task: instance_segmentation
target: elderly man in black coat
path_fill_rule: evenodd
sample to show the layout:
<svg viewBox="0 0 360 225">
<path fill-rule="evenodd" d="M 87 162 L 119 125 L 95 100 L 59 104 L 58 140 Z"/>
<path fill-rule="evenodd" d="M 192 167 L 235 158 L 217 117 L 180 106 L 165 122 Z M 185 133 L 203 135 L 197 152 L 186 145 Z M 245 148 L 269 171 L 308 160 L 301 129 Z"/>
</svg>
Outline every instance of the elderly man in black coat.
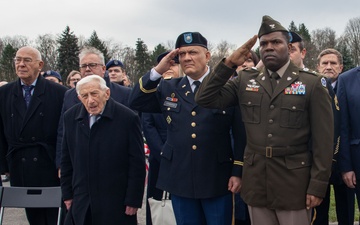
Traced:
<svg viewBox="0 0 360 225">
<path fill-rule="evenodd" d="M 106 85 L 105 80 L 96 75 L 91 75 L 82 79 L 76 86 L 76 90 L 82 103 L 70 108 L 64 115 L 64 134 L 62 146 L 61 175 L 61 183 L 64 201 L 69 211 L 65 221 L 66 225 L 70 224 L 83 225 L 87 224 L 100 225 L 116 225 L 120 224 L 137 225 L 136 217 L 137 209 L 141 207 L 144 190 L 145 178 L 145 159 L 143 147 L 143 140 L 140 125 L 140 120 L 137 114 L 123 105 L 110 98 L 110 90 Z"/>
<path fill-rule="evenodd" d="M 1 173 L 10 172 L 10 182 L 12 186 L 31 187 L 58 186 L 59 182 L 55 165 L 55 153 L 57 130 L 64 94 L 68 88 L 47 80 L 38 74 L 44 65 L 40 52 L 36 49 L 27 46 L 19 49 L 14 59 L 16 72 L 18 79 L 0 88 L 0 131 L 0 163 Z M 56 224 L 57 218 L 57 209 L 26 209 L 27 217 L 31 225 L 41 225 Z"/>
</svg>

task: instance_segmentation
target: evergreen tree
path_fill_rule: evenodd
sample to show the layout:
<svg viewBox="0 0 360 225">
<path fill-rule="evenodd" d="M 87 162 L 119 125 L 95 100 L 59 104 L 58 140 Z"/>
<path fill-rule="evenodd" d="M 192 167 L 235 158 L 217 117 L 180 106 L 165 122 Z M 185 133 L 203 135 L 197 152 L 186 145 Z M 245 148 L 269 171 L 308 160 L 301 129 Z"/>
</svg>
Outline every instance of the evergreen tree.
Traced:
<svg viewBox="0 0 360 225">
<path fill-rule="evenodd" d="M 16 54 L 17 50 L 11 46 L 13 45 L 7 44 L 3 50 L 1 56 L 0 62 L 0 66 L 1 76 L 0 81 L 2 81 L 4 80 L 9 82 L 14 80 L 17 78 L 14 65 L 14 60 L 13 60 Z"/>
<path fill-rule="evenodd" d="M 294 32 L 298 32 L 298 30 L 294 22 L 295 21 L 291 21 L 290 25 L 289 26 L 288 30 Z"/>
<path fill-rule="evenodd" d="M 137 80 L 148 71 L 151 67 L 151 61 L 148 52 L 147 46 L 139 37 L 136 43 L 135 60 L 136 69 L 134 77 L 135 77 L 135 80 Z"/>
<path fill-rule="evenodd" d="M 65 29 L 63 32 L 60 36 L 57 41 L 59 45 L 58 52 L 58 67 L 57 67 L 64 81 L 65 81 L 69 73 L 73 70 L 79 70 L 79 60 L 78 56 L 79 52 L 79 48 L 77 44 L 78 43 L 78 39 L 70 29 L 67 25 Z"/>
<path fill-rule="evenodd" d="M 341 72 L 344 72 L 355 67 L 356 66 L 354 62 L 353 58 L 350 51 L 346 45 L 346 44 L 342 42 L 343 43 L 339 43 L 337 47 L 338 51 L 342 54 L 343 58 L 343 71 Z"/>
<path fill-rule="evenodd" d="M 104 56 L 105 62 L 106 64 L 111 58 L 111 57 L 108 50 L 107 45 L 106 47 L 105 42 L 100 40 L 96 32 L 97 31 L 93 31 L 93 32 L 89 39 L 87 40 L 86 45 L 89 46 L 93 47 L 97 49 L 102 52 Z"/>
<path fill-rule="evenodd" d="M 153 49 L 152 53 L 150 57 L 151 59 L 151 63 L 154 67 L 157 63 L 157 57 L 161 54 L 167 51 L 170 51 L 166 49 L 162 44 L 157 44 L 159 45 L 155 46 L 154 51 Z"/>
</svg>

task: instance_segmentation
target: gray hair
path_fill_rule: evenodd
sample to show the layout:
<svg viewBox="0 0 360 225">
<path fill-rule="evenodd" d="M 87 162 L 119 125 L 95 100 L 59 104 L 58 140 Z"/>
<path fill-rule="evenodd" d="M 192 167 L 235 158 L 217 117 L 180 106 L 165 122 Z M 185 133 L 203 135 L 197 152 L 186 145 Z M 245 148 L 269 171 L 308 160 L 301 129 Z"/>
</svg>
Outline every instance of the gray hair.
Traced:
<svg viewBox="0 0 360 225">
<path fill-rule="evenodd" d="M 93 81 L 97 82 L 100 86 L 101 90 L 105 91 L 105 90 L 109 89 L 106 85 L 106 84 L 105 80 L 101 77 L 97 75 L 90 75 L 83 78 L 77 83 L 76 87 L 76 91 L 79 96 L 80 92 L 80 91 L 83 85 Z"/>
<path fill-rule="evenodd" d="M 98 56 L 99 57 L 102 64 L 105 65 L 105 59 L 103 53 L 99 50 L 93 47 L 88 47 L 90 46 L 86 47 L 85 47 L 80 51 L 79 56 L 79 61 L 81 61 L 83 57 L 87 56 L 85 55 L 93 54 Z"/>
</svg>

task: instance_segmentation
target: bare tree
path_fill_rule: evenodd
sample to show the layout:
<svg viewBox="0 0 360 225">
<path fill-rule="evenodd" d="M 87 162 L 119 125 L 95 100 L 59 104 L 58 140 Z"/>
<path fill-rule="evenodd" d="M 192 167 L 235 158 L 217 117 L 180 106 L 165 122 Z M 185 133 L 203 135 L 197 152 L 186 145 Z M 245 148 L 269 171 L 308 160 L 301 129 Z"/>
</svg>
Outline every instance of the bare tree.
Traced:
<svg viewBox="0 0 360 225">
<path fill-rule="evenodd" d="M 39 35 L 36 40 L 35 42 L 36 44 L 36 48 L 41 52 L 43 61 L 44 61 L 44 66 L 43 71 L 50 70 L 58 70 L 57 66 L 58 56 L 57 50 L 58 48 L 58 44 L 54 35 L 50 34 L 46 34 L 42 35 Z"/>
<path fill-rule="evenodd" d="M 209 46 L 209 50 L 212 54 L 212 56 L 209 62 L 209 66 L 212 67 L 213 67 L 223 58 L 228 56 L 231 52 L 235 50 L 235 45 L 233 44 L 231 44 L 226 41 L 221 41 L 218 45 L 217 43 L 215 50 L 212 50 L 212 45 L 207 45 Z"/>
<path fill-rule="evenodd" d="M 357 66 L 360 65 L 360 17 L 355 17 L 357 18 L 350 19 L 346 26 L 344 34 L 347 40 L 347 43 L 350 48 L 352 56 L 353 56 L 354 60 L 354 62 Z"/>
<path fill-rule="evenodd" d="M 316 48 L 319 54 L 319 52 L 327 48 L 335 48 L 336 44 L 337 46 L 336 37 L 336 32 L 330 28 L 328 27 L 327 27 L 323 29 L 317 29 L 312 32 L 312 42 Z"/>
</svg>

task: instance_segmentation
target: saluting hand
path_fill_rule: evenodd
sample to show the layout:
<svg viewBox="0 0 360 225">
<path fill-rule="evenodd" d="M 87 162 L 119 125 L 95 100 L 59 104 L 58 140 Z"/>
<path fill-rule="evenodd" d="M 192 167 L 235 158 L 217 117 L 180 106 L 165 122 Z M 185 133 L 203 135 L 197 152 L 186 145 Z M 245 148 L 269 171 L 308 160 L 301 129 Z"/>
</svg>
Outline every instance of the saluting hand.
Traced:
<svg viewBox="0 0 360 225">
<path fill-rule="evenodd" d="M 161 59 L 161 60 L 158 64 L 154 69 L 160 74 L 163 74 L 170 69 L 171 66 L 175 64 L 174 57 L 178 54 L 179 50 L 178 48 L 173 50 Z"/>
<path fill-rule="evenodd" d="M 236 50 L 228 57 L 226 58 L 224 62 L 226 66 L 230 67 L 239 66 L 243 64 L 250 56 L 251 58 L 251 54 L 250 52 L 252 48 L 255 44 L 257 40 L 257 35 L 255 35 L 251 38 L 244 44 Z"/>
</svg>

